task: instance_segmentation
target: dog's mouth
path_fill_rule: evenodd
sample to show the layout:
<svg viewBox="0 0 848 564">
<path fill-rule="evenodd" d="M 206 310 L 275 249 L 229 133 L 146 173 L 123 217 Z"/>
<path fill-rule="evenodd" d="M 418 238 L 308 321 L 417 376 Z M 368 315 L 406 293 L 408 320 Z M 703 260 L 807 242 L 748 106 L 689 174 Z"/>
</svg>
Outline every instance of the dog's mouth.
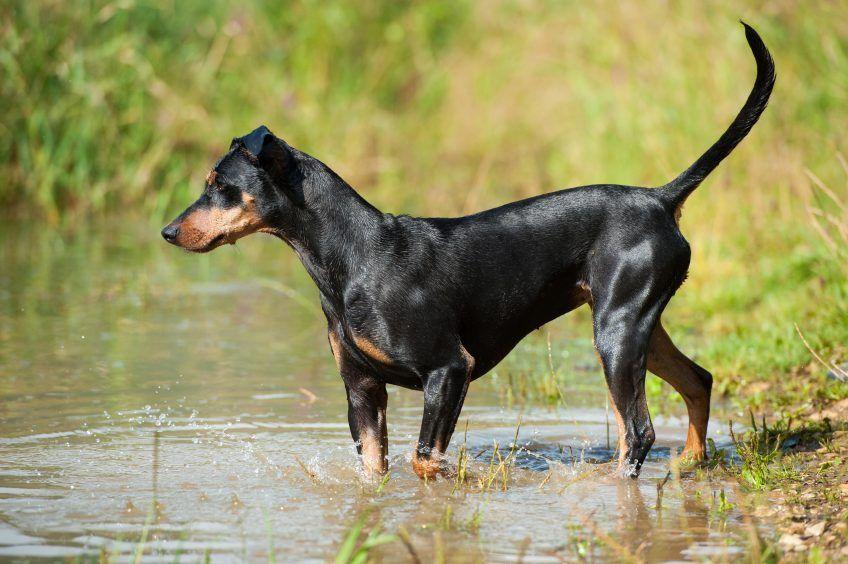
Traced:
<svg viewBox="0 0 848 564">
<path fill-rule="evenodd" d="M 206 250 L 212 250 L 217 247 L 222 245 L 227 242 L 227 238 L 226 234 L 222 233 L 213 238 L 204 248 Z"/>
<path fill-rule="evenodd" d="M 207 243 L 201 246 L 193 248 L 188 247 L 184 247 L 186 250 L 195 253 L 207 253 L 227 243 L 228 241 L 227 234 L 223 233 L 216 236 Z"/>
</svg>

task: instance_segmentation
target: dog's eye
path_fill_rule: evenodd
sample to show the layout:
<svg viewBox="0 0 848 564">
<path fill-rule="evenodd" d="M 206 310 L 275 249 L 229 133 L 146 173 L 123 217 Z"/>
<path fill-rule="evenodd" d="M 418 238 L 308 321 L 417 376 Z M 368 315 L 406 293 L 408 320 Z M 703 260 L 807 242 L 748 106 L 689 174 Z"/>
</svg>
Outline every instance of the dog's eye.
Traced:
<svg viewBox="0 0 848 564">
<path fill-rule="evenodd" d="M 241 190 L 235 186 L 227 184 L 219 184 L 215 191 L 217 196 L 228 202 L 236 202 L 241 200 Z"/>
</svg>

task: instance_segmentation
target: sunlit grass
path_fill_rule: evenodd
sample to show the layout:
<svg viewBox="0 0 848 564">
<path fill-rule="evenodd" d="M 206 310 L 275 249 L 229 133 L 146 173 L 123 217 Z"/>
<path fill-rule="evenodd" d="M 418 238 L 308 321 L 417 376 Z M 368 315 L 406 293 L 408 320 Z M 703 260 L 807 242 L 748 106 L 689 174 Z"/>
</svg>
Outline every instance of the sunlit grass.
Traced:
<svg viewBox="0 0 848 564">
<path fill-rule="evenodd" d="M 371 552 L 376 548 L 383 545 L 396 542 L 400 537 L 382 532 L 378 523 L 370 528 L 366 526 L 368 517 L 367 513 L 360 516 L 356 521 L 347 531 L 334 559 L 334 564 L 360 564 L 369 561 Z"/>
<path fill-rule="evenodd" d="M 803 421 L 795 422 L 791 417 L 784 417 L 770 424 L 763 418 L 759 424 L 751 413 L 749 430 L 739 436 L 735 435 L 731 429 L 734 446 L 741 462 L 736 469 L 741 482 L 751 490 L 770 490 L 798 478 L 798 473 L 790 458 L 786 456 L 786 451 L 791 448 L 801 446 L 808 448 L 812 445 L 817 447 L 833 432 L 830 423 L 826 420 L 822 422 Z"/>
<path fill-rule="evenodd" d="M 688 201 L 681 225 L 694 250 L 690 276 L 663 317 L 682 349 L 715 374 L 717 391 L 760 405 L 844 397 L 846 392 L 817 367 L 793 328 L 798 324 L 814 350 L 838 365 L 848 357 L 848 286 L 846 270 L 844 131 L 848 118 L 848 50 L 848 5 L 839 2 L 651 3 L 446 2 L 352 4 L 340 1 L 293 3 L 150 3 L 141 1 L 29 2 L 15 0 L 0 7 L 0 103 L 4 109 L 0 126 L 0 205 L 4 213 L 71 229 L 89 217 L 146 217 L 155 225 L 188 202 L 229 139 L 263 123 L 295 145 L 325 160 L 382 210 L 433 215 L 461 214 L 562 187 L 599 182 L 657 185 L 671 179 L 714 141 L 738 109 L 753 80 L 753 64 L 737 19 L 744 18 L 760 31 L 776 59 L 778 82 L 769 109 L 744 143 Z M 542 353 L 536 367 L 498 369 L 508 403 L 562 404 L 562 374 L 555 355 L 567 345 L 554 341 L 553 367 Z M 649 379 L 651 398 L 662 398 L 666 385 Z M 764 381 L 788 391 L 777 395 L 756 387 Z"/>
</svg>

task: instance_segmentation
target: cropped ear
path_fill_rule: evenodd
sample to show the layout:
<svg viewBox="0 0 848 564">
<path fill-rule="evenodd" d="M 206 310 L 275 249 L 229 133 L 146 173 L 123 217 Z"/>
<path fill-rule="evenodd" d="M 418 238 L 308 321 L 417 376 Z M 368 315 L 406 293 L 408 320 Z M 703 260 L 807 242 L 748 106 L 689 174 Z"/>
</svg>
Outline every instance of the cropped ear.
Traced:
<svg viewBox="0 0 848 564">
<path fill-rule="evenodd" d="M 302 205 L 303 201 L 302 188 L 296 163 L 290 148 L 284 141 L 276 137 L 266 126 L 262 125 L 242 138 L 234 139 L 233 144 L 239 143 L 248 153 L 257 159 L 259 165 L 268 175 L 276 188 L 282 191 L 297 205 Z"/>
<path fill-rule="evenodd" d="M 262 125 L 240 139 L 241 143 L 248 152 L 257 158 L 259 157 L 265 142 L 268 137 L 275 137 L 266 126 Z"/>
</svg>

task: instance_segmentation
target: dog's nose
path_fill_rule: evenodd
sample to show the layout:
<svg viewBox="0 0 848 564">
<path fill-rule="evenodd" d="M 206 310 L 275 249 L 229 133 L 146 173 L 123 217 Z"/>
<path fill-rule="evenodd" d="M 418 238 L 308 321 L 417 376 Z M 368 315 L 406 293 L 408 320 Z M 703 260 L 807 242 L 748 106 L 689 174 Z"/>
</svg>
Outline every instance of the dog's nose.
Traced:
<svg viewBox="0 0 848 564">
<path fill-rule="evenodd" d="M 161 233 L 164 239 L 170 243 L 173 243 L 176 239 L 179 233 L 179 227 L 174 224 L 170 224 L 163 228 Z"/>
</svg>

